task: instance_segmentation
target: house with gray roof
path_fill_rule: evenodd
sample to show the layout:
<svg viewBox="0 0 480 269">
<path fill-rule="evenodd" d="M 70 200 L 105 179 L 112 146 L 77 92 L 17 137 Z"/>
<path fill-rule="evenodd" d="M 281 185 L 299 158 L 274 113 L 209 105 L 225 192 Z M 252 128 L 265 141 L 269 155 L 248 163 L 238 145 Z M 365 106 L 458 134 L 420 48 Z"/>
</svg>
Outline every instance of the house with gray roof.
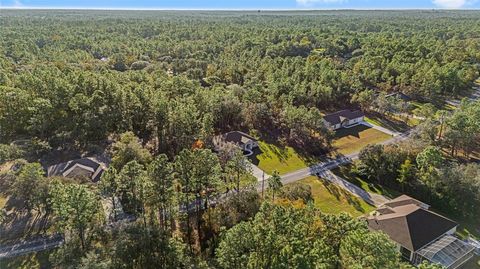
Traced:
<svg viewBox="0 0 480 269">
<path fill-rule="evenodd" d="M 213 137 L 213 144 L 216 151 L 220 150 L 228 144 L 232 144 L 236 146 L 243 151 L 247 153 L 247 155 L 251 154 L 253 150 L 258 147 L 258 140 L 251 136 L 243 132 L 239 131 L 234 131 Z"/>
<path fill-rule="evenodd" d="M 333 130 L 338 130 L 338 129 L 351 127 L 357 125 L 363 121 L 365 116 L 363 112 L 359 110 L 350 110 L 342 110 L 334 113 L 328 114 L 323 117 L 324 122 L 327 127 Z"/>
<path fill-rule="evenodd" d="M 95 157 L 88 157 L 84 158 L 73 160 L 67 162 L 54 165 L 47 167 L 47 176 L 50 177 L 55 176 L 59 176 L 71 178 L 85 178 L 89 179 L 93 182 L 98 182 L 100 179 L 103 173 L 107 168 L 106 164 Z"/>
<path fill-rule="evenodd" d="M 447 218 L 429 210 L 429 205 L 408 196 L 403 195 L 384 204 L 366 218 L 369 229 L 376 231 L 383 231 L 396 243 L 403 258 L 415 265 L 421 264 L 424 260 L 441 265 L 448 269 L 454 269 L 459 268 L 473 257 L 474 253 L 473 247 L 454 236 L 458 224 Z"/>
</svg>

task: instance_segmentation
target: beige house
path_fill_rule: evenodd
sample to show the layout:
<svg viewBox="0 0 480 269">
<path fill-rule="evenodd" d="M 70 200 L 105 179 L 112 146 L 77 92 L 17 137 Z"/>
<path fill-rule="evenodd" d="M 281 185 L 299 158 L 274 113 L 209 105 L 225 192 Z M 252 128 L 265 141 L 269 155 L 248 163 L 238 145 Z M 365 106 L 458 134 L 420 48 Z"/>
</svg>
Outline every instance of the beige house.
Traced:
<svg viewBox="0 0 480 269">
<path fill-rule="evenodd" d="M 228 143 L 236 145 L 240 149 L 250 155 L 254 149 L 258 147 L 258 140 L 251 136 L 243 132 L 239 131 L 233 131 L 220 135 L 213 137 L 213 142 L 215 150 L 218 151 L 222 149 Z"/>
<path fill-rule="evenodd" d="M 429 210 L 430 206 L 406 195 L 403 195 L 388 202 L 381 206 L 367 218 L 368 225 L 371 230 L 382 231 L 386 233 L 393 241 L 397 243 L 398 249 L 404 259 L 409 261 L 416 266 L 425 260 L 442 265 L 448 269 L 455 269 L 460 267 L 473 257 L 474 253 L 474 248 L 454 236 L 458 224 L 440 215 Z"/>
<path fill-rule="evenodd" d="M 323 120 L 327 128 L 334 130 L 339 130 L 338 129 L 351 127 L 363 122 L 364 118 L 364 113 L 359 110 L 351 111 L 353 110 L 342 110 L 337 112 L 323 116 Z"/>
</svg>

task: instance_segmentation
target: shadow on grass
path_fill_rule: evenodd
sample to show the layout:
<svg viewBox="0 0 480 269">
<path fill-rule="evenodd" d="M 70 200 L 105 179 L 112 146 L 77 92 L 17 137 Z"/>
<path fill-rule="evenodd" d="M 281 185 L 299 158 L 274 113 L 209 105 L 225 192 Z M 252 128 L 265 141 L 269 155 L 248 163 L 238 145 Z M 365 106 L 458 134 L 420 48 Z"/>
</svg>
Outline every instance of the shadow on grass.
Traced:
<svg viewBox="0 0 480 269">
<path fill-rule="evenodd" d="M 254 149 L 252 155 L 248 157 L 251 162 L 255 165 L 259 165 L 260 161 L 258 157 L 260 154 L 264 159 L 268 159 L 277 158 L 281 162 L 287 162 L 291 155 L 287 147 L 292 148 L 297 156 L 304 162 L 309 165 L 317 164 L 322 156 L 327 152 L 318 145 L 315 145 L 315 142 L 309 143 L 308 141 L 304 143 L 290 141 L 287 145 L 287 143 L 284 144 L 279 142 L 279 136 L 269 135 L 265 135 L 260 138 L 264 143 L 257 148 Z"/>
<path fill-rule="evenodd" d="M 408 130 L 409 130 L 409 128 L 408 124 L 402 121 L 387 117 L 386 116 L 376 112 L 372 112 L 367 115 L 367 117 L 371 119 L 378 125 L 385 128 L 399 132 L 404 132 Z"/>
<path fill-rule="evenodd" d="M 391 199 L 395 198 L 401 195 L 401 193 L 397 191 L 383 186 L 377 183 L 370 182 L 364 179 L 361 181 L 360 177 L 350 172 L 352 168 L 351 164 L 339 168 L 333 169 L 332 173 L 342 178 L 359 187 L 368 192 L 373 193 L 379 194 Z M 364 184 L 368 184 L 368 188 L 366 190 Z"/>
<path fill-rule="evenodd" d="M 320 178 L 317 179 L 320 181 L 330 194 L 332 194 L 339 202 L 343 198 L 347 203 L 355 208 L 355 210 L 360 211 L 358 212 L 366 213 L 365 209 L 362 207 L 359 198 L 351 194 L 351 193 L 344 189 L 339 187 L 333 183 L 328 180 Z"/>
<path fill-rule="evenodd" d="M 363 125 L 358 125 L 354 127 L 348 128 L 343 128 L 336 131 L 335 136 L 336 139 L 341 139 L 345 137 L 352 136 L 356 137 L 356 138 L 360 139 L 360 133 L 371 128 L 367 126 L 362 124 Z"/>
</svg>

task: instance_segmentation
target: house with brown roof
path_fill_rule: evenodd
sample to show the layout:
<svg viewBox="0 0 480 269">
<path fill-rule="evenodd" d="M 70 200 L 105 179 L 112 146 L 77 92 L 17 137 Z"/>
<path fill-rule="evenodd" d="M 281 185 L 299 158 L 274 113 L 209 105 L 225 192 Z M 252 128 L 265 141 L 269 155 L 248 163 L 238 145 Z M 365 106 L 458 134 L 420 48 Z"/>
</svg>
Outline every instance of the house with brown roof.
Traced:
<svg viewBox="0 0 480 269">
<path fill-rule="evenodd" d="M 232 144 L 236 146 L 240 149 L 248 154 L 251 154 L 253 150 L 258 147 L 258 140 L 251 136 L 243 132 L 239 131 L 234 131 L 213 137 L 213 142 L 215 150 L 218 151 L 228 144 Z"/>
<path fill-rule="evenodd" d="M 54 165 L 47 167 L 47 177 L 55 176 L 59 176 L 73 178 L 85 178 L 89 179 L 93 182 L 99 181 L 103 173 L 107 168 L 105 163 L 94 157 L 88 157 L 84 158 L 73 160 L 67 162 Z"/>
<path fill-rule="evenodd" d="M 366 219 L 370 230 L 385 232 L 397 245 L 402 257 L 411 262 L 412 264 L 417 265 L 426 260 L 430 262 L 440 264 L 449 269 L 454 269 L 460 267 L 473 257 L 474 253 L 474 248 L 454 236 L 458 224 L 447 218 L 429 210 L 429 205 L 408 196 L 402 195 L 382 205 Z"/>
<path fill-rule="evenodd" d="M 359 110 L 350 110 L 342 110 L 334 113 L 328 114 L 323 117 L 324 122 L 327 127 L 333 130 L 337 130 L 343 128 L 348 128 L 357 125 L 363 121 L 365 116 L 363 112 Z"/>
</svg>

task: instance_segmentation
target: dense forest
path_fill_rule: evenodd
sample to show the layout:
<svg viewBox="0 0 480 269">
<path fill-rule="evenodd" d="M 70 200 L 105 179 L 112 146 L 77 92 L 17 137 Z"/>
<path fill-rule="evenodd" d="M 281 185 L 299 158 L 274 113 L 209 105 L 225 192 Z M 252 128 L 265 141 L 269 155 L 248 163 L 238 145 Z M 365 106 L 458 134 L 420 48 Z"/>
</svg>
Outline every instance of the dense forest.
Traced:
<svg viewBox="0 0 480 269">
<path fill-rule="evenodd" d="M 17 10 L 0 10 L 0 165 L 12 161 L 12 170 L 0 173 L 0 187 L 7 186 L 9 193 L 24 202 L 24 210 L 40 212 L 53 219 L 54 227 L 65 236 L 65 244 L 50 254 L 49 265 L 56 268 L 410 268 L 399 256 L 386 234 L 370 232 L 363 221 L 344 214 L 326 214 L 309 203 L 309 190 L 298 188 L 283 189 L 279 174 L 274 173 L 268 181 L 268 194 L 259 193 L 240 152 L 212 152 L 212 137 L 228 131 L 242 130 L 260 138 L 272 137 L 284 144 L 305 149 L 313 155 L 321 155 L 332 148 L 332 132 L 324 126 L 322 114 L 346 108 L 359 108 L 377 113 L 404 112 L 398 101 L 384 98 L 389 93 L 401 93 L 424 105 L 423 121 L 409 141 L 399 145 L 370 145 L 362 151 L 354 172 L 370 181 L 385 184 L 409 193 L 428 198 L 430 203 L 453 210 L 462 209 L 467 218 L 476 218 L 480 204 L 478 164 L 457 163 L 457 157 L 471 155 L 480 150 L 479 103 L 465 103 L 454 113 L 442 114 L 443 101 L 468 94 L 480 73 L 480 11 L 354 11 L 252 12 Z M 42 167 L 63 161 L 61 154 L 74 152 L 77 156 L 105 155 L 111 162 L 100 183 L 80 182 L 64 178 L 47 178 Z M 119 199 L 124 210 L 137 220 L 129 223 L 106 224 L 100 199 L 110 199 L 114 208 Z M 438 268 L 425 264 L 419 268 Z"/>
</svg>

